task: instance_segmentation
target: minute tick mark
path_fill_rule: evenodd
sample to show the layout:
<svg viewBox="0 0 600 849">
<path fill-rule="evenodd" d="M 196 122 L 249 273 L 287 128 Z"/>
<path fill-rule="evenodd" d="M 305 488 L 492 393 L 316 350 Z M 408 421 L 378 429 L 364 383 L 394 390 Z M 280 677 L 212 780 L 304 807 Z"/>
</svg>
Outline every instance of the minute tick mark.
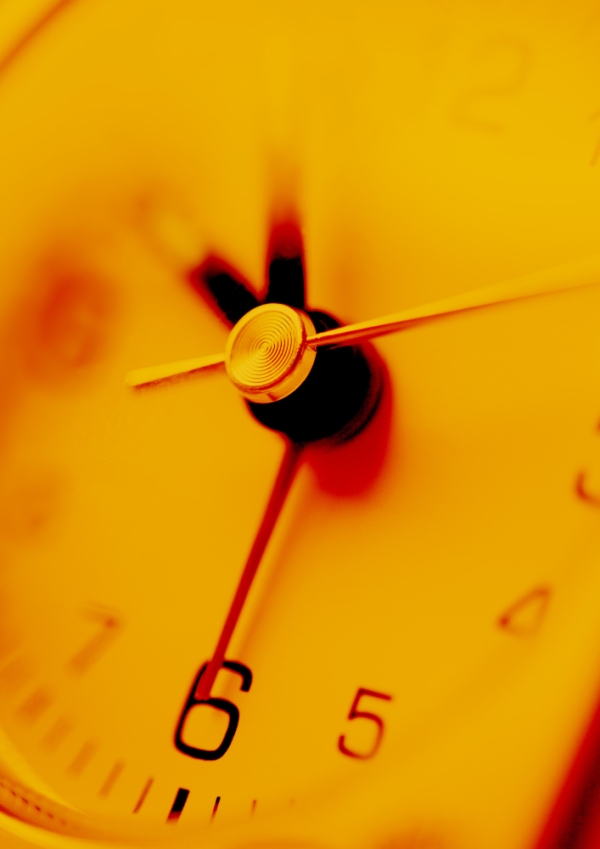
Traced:
<svg viewBox="0 0 600 849">
<path fill-rule="evenodd" d="M 189 796 L 189 789 L 179 788 L 171 809 L 167 818 L 167 822 L 174 823 L 178 821 Z"/>
<path fill-rule="evenodd" d="M 113 766 L 99 792 L 99 797 L 105 798 L 109 795 L 114 785 L 122 772 L 124 768 L 124 763 L 118 760 Z"/>
<path fill-rule="evenodd" d="M 149 778 L 145 785 L 139 798 L 133 810 L 133 813 L 138 813 L 142 806 L 149 792 L 154 781 L 154 778 Z"/>
</svg>

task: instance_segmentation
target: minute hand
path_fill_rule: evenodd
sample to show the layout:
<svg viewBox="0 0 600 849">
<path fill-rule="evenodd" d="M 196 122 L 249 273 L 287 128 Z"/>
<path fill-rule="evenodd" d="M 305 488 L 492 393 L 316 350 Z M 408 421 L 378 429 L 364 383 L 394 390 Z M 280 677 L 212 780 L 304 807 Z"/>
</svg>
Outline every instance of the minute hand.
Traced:
<svg viewBox="0 0 600 849">
<path fill-rule="evenodd" d="M 584 260 L 554 267 L 550 269 L 518 277 L 504 282 L 382 317 L 325 331 L 308 337 L 307 342 L 310 347 L 347 345 L 360 340 L 372 338 L 398 332 L 414 326 L 431 322 L 459 313 L 482 309 L 514 301 L 573 290 L 600 283 L 600 256 L 596 255 Z"/>
</svg>

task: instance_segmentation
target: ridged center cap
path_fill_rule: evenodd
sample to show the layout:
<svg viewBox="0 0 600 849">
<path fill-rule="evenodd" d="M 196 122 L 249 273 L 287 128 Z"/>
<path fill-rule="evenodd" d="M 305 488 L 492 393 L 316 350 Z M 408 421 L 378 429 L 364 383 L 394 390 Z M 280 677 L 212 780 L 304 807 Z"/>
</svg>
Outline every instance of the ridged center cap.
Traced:
<svg viewBox="0 0 600 849">
<path fill-rule="evenodd" d="M 307 345 L 307 337 L 315 333 L 314 325 L 305 313 L 282 304 L 264 304 L 250 311 L 234 326 L 227 340 L 225 365 L 229 378 L 244 397 L 256 403 L 268 403 L 282 399 L 297 389 L 309 374 L 316 357 L 316 351 Z"/>
</svg>

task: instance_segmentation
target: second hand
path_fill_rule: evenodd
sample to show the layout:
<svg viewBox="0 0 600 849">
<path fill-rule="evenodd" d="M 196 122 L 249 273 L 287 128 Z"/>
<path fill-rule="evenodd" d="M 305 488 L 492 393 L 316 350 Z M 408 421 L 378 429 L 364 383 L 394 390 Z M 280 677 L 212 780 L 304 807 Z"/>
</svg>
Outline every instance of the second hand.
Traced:
<svg viewBox="0 0 600 849">
<path fill-rule="evenodd" d="M 286 447 L 285 453 L 262 519 L 253 543 L 226 618 L 211 659 L 197 689 L 196 697 L 201 700 L 208 699 L 217 674 L 223 663 L 230 642 L 243 609 L 261 561 L 284 504 L 296 471 L 302 448 L 298 444 L 291 442 Z"/>
<path fill-rule="evenodd" d="M 389 315 L 308 335 L 303 345 L 315 350 L 320 347 L 350 345 L 358 341 L 375 338 L 444 319 L 463 313 L 487 309 L 512 302 L 556 294 L 600 284 L 600 256 L 593 256 L 586 259 L 557 266 L 480 289 L 471 291 Z M 135 370 L 127 375 L 126 384 L 136 389 L 164 384 L 182 376 L 199 373 L 204 370 L 225 367 L 226 354 L 217 354 L 194 359 Z"/>
</svg>

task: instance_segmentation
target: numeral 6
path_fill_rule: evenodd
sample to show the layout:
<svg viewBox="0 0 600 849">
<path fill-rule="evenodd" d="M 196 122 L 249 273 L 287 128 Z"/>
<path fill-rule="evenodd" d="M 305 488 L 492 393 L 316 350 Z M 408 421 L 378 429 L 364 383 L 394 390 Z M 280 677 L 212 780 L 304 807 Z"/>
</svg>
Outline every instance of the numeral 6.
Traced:
<svg viewBox="0 0 600 849">
<path fill-rule="evenodd" d="M 192 685 L 178 721 L 174 737 L 175 747 L 181 752 L 193 758 L 211 761 L 220 759 L 228 750 L 232 742 L 239 723 L 239 710 L 235 704 L 223 698 L 213 697 L 206 699 L 197 699 L 196 694 L 201 679 L 208 665 L 207 661 L 200 669 Z M 185 721 L 191 709 L 199 705 L 207 705 L 228 715 L 229 723 L 223 739 L 219 746 L 212 750 L 191 746 L 183 741 L 182 734 Z M 252 672 L 248 667 L 241 663 L 234 661 L 224 661 L 222 667 L 235 673 L 241 677 L 242 681 L 240 689 L 244 692 L 249 691 L 252 683 Z"/>
<path fill-rule="evenodd" d="M 341 735 L 338 740 L 338 748 L 341 753 L 349 757 L 360 759 L 369 759 L 375 755 L 381 743 L 384 730 L 384 722 L 382 718 L 376 714 L 368 711 L 359 710 L 359 704 L 361 699 L 365 697 L 375 698 L 386 701 L 392 701 L 392 696 L 375 691 L 363 688 L 359 688 L 356 694 L 348 715 L 348 720 L 363 719 L 374 723 L 376 727 L 376 735 L 373 743 L 369 751 L 361 753 L 354 751 L 346 746 L 346 735 Z"/>
</svg>

